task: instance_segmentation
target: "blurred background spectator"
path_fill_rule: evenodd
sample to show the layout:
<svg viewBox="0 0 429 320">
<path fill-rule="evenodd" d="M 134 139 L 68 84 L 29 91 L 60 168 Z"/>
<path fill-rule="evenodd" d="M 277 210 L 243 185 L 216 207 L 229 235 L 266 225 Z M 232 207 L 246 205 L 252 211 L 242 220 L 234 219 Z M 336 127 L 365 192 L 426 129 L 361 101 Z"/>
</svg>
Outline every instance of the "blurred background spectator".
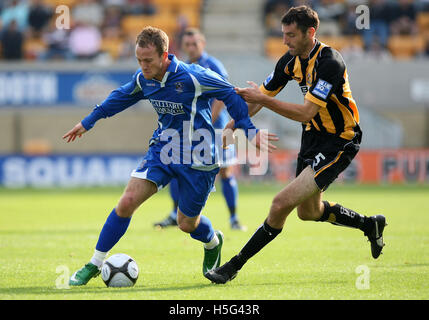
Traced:
<svg viewBox="0 0 429 320">
<path fill-rule="evenodd" d="M 75 27 L 71 30 L 69 42 L 70 51 L 76 59 L 92 59 L 96 57 L 99 53 L 101 48 L 101 40 L 102 38 L 100 30 L 95 26 L 91 24 L 85 23 L 82 21 L 75 25 Z"/>
<path fill-rule="evenodd" d="M 24 37 L 22 32 L 19 29 L 17 20 L 13 20 L 9 22 L 5 30 L 1 36 L 1 41 L 3 53 L 3 58 L 7 60 L 18 60 L 22 59 L 23 55 L 23 41 Z"/>
<path fill-rule="evenodd" d="M 54 13 L 51 7 L 46 6 L 42 0 L 32 0 L 30 5 L 28 19 L 28 23 L 30 28 L 30 32 L 32 32 L 32 36 L 36 37 L 40 37 L 42 32 L 43 32 L 44 28 L 48 26 L 50 20 Z"/>
<path fill-rule="evenodd" d="M 314 8 L 318 13 L 320 21 L 318 32 L 319 35 L 325 35 L 338 36 L 341 34 L 340 23 L 340 18 L 345 14 L 346 10 L 344 3 L 336 0 L 320 0 L 315 3 Z"/>
<path fill-rule="evenodd" d="M 387 48 L 387 46 L 389 35 L 389 25 L 393 19 L 393 5 L 389 5 L 386 0 L 370 0 L 368 5 L 370 14 L 370 29 L 363 29 L 363 33 L 364 47 L 366 51 L 371 50 L 374 44 L 383 48 Z"/>
<path fill-rule="evenodd" d="M 412 35 L 417 33 L 417 26 L 416 21 L 417 11 L 413 0 L 398 0 L 396 4 L 396 2 L 392 5 L 391 14 L 392 19 L 390 23 L 390 28 L 393 35 Z"/>
<path fill-rule="evenodd" d="M 267 55 L 276 58 L 284 51 L 281 39 L 281 25 L 279 21 L 283 14 L 292 6 L 304 4 L 311 5 L 318 13 L 321 23 L 317 33 L 319 40 L 328 44 L 340 51 L 344 51 L 348 57 L 365 57 L 384 60 L 394 58 L 401 59 L 422 56 L 427 49 L 427 42 L 429 30 L 429 0 L 338 0 L 265 0 L 263 8 L 263 19 L 265 27 Z M 358 29 L 356 25 L 357 20 L 364 11 L 356 9 L 363 4 L 369 11 L 369 28 Z"/>
<path fill-rule="evenodd" d="M 95 0 L 81 0 L 74 6 L 72 14 L 75 23 L 81 23 L 93 25 L 97 27 L 101 26 L 104 20 L 104 7 L 99 3 Z"/>
<path fill-rule="evenodd" d="M 50 24 L 47 29 L 43 34 L 42 39 L 45 45 L 46 45 L 46 49 L 40 54 L 39 58 L 42 60 L 55 60 L 62 59 L 71 60 L 73 57 L 69 49 L 69 31 L 65 29 L 58 29 L 55 24 L 55 20 L 51 20 Z"/>
<path fill-rule="evenodd" d="M 7 0 L 2 2 L 6 3 L 2 10 L 1 17 L 3 28 L 8 28 L 8 25 L 13 21 L 15 21 L 17 29 L 23 32 L 27 29 L 28 23 L 28 17 L 29 9 L 27 1 L 21 0 Z"/>
<path fill-rule="evenodd" d="M 138 14 L 148 15 L 152 15 L 156 14 L 157 10 L 156 6 L 153 4 L 152 0 L 128 0 L 126 12 L 129 14 L 133 14 L 140 15 Z"/>
<path fill-rule="evenodd" d="M 0 0 L 0 34 L 6 34 L 2 39 L 3 47 L 0 59 L 12 56 L 27 59 L 93 59 L 101 53 L 115 60 L 132 59 L 134 55 L 135 37 L 144 26 L 151 25 L 164 29 L 169 34 L 171 52 L 180 55 L 180 39 L 184 29 L 190 26 L 200 28 L 202 11 L 206 3 L 212 0 L 44 0 Z M 291 6 L 310 5 L 318 12 L 321 23 L 318 33 L 319 39 L 341 51 L 345 50 L 354 56 L 361 56 L 367 54 L 397 58 L 410 58 L 423 55 L 427 48 L 427 37 L 425 33 L 429 31 L 429 0 L 275 0 L 260 0 L 263 14 L 262 20 L 265 27 L 266 55 L 273 57 L 284 51 L 284 47 L 281 41 L 281 17 Z M 63 3 L 70 8 L 71 18 L 71 30 L 56 30 L 54 21 L 58 17 L 54 9 Z M 370 28 L 361 30 L 356 27 L 356 20 L 360 13 L 355 9 L 362 4 L 368 6 L 370 15 Z M 11 39 L 11 34 L 17 34 L 17 39 Z M 11 21 L 15 21 L 13 26 L 9 28 Z M 15 50 L 5 52 L 11 48 Z"/>
</svg>

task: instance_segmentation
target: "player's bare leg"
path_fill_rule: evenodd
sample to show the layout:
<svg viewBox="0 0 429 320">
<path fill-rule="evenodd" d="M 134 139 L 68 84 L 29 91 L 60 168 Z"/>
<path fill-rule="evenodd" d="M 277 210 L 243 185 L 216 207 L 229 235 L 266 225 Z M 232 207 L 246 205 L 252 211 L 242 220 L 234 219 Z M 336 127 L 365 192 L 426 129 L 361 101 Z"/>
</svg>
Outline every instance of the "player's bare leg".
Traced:
<svg viewBox="0 0 429 320">
<path fill-rule="evenodd" d="M 322 194 L 316 184 L 313 171 L 310 167 L 306 167 L 297 178 L 276 195 L 273 200 L 269 215 L 262 226 L 258 229 L 242 250 L 227 263 L 214 271 L 207 274 L 206 277 L 216 283 L 224 283 L 235 278 L 236 274 L 249 259 L 258 252 L 281 232 L 287 217 L 292 210 L 297 207 L 298 215 L 302 220 L 311 221 L 328 221 L 334 224 L 357 228 L 363 231 L 371 243 L 371 249 L 374 259 L 379 256 L 384 245 L 382 235 L 385 224 L 385 217 L 380 215 L 369 217 L 362 216 L 351 210 L 331 202 L 322 201 Z"/>
<path fill-rule="evenodd" d="M 108 217 L 101 231 L 94 254 L 89 263 L 74 273 L 70 279 L 69 284 L 72 286 L 86 285 L 89 280 L 99 275 L 101 265 L 109 250 L 116 244 L 126 231 L 130 222 L 131 217 L 137 208 L 145 201 L 158 191 L 155 184 L 147 180 L 132 177 L 129 182 L 117 205 L 112 211 Z"/>
<path fill-rule="evenodd" d="M 296 178 L 275 196 L 272 202 L 269 214 L 266 221 L 271 228 L 282 229 L 286 219 L 292 210 L 311 197 L 320 194 L 320 192 L 314 180 L 314 171 L 309 167 L 308 167 L 302 171 L 300 175 Z"/>
<path fill-rule="evenodd" d="M 319 192 L 318 188 L 314 181 L 314 176 L 312 168 L 308 167 L 297 177 L 274 197 L 268 217 L 248 241 L 241 251 L 228 262 L 222 266 L 208 273 L 204 276 L 213 282 L 218 283 L 225 283 L 235 278 L 236 274 L 249 259 L 261 250 L 264 246 L 270 242 L 281 232 L 287 217 L 295 207 L 310 197 Z"/>
<path fill-rule="evenodd" d="M 137 208 L 148 199 L 158 191 L 157 186 L 152 182 L 148 180 L 132 177 L 131 177 L 120 199 L 116 208 L 116 212 L 119 217 L 131 217 Z"/>
<path fill-rule="evenodd" d="M 304 201 L 300 204 L 298 205 L 297 210 L 297 214 L 300 219 L 304 221 L 316 221 L 320 219 L 323 213 L 324 207 L 322 200 L 322 196 L 323 194 L 322 192 L 318 192 Z"/>
<path fill-rule="evenodd" d="M 180 195 L 179 186 L 178 182 L 176 178 L 172 178 L 169 184 L 169 189 L 171 200 L 172 198 L 173 207 L 169 214 L 162 220 L 154 223 L 154 227 L 158 229 L 163 229 L 169 227 L 176 227 L 177 225 L 177 213 L 178 203 Z"/>
</svg>

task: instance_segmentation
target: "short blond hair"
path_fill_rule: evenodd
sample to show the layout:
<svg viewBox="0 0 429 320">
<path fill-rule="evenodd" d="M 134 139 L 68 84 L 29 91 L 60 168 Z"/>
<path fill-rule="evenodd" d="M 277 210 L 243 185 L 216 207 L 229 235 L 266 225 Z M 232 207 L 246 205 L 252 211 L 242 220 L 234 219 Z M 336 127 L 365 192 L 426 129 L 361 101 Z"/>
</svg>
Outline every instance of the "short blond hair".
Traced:
<svg viewBox="0 0 429 320">
<path fill-rule="evenodd" d="M 150 26 L 146 26 L 137 37 L 136 42 L 137 45 L 143 48 L 147 47 L 151 45 L 155 47 L 160 57 L 164 52 L 168 52 L 169 43 L 169 39 L 166 33 L 162 30 L 158 28 Z"/>
</svg>

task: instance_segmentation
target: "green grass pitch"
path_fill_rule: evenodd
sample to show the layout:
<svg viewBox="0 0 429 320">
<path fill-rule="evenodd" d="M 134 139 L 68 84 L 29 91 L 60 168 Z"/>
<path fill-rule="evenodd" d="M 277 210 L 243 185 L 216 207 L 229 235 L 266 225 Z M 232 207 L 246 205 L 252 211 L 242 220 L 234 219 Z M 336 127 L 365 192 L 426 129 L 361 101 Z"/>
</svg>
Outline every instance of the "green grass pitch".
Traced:
<svg viewBox="0 0 429 320">
<path fill-rule="evenodd" d="M 167 191 L 163 190 L 140 207 L 134 216 L 127 233 L 110 253 L 129 253 L 137 262 L 140 269 L 139 279 L 133 288 L 106 288 L 101 277 L 91 280 L 87 286 L 67 289 L 62 288 L 65 278 L 89 260 L 105 219 L 121 195 L 122 188 L 104 189 L 37 190 L 0 190 L 0 299 L 192 299 L 380 299 L 429 299 L 429 186 L 351 186 L 335 184 L 325 193 L 324 199 L 337 202 L 366 215 L 384 213 L 389 224 L 386 228 L 384 254 L 375 261 L 371 256 L 369 243 L 360 231 L 324 223 L 299 221 L 294 210 L 288 218 L 283 232 L 271 243 L 245 265 L 235 280 L 225 285 L 212 285 L 202 274 L 203 246 L 177 229 L 155 230 L 151 224 L 165 217 L 171 206 Z M 239 251 L 267 215 L 273 196 L 281 189 L 280 185 L 260 184 L 240 187 L 238 212 L 243 224 L 248 225 L 248 232 L 230 231 L 227 209 L 219 187 L 209 198 L 204 213 L 212 220 L 214 227 L 224 232 L 223 262 L 227 260 Z"/>
</svg>

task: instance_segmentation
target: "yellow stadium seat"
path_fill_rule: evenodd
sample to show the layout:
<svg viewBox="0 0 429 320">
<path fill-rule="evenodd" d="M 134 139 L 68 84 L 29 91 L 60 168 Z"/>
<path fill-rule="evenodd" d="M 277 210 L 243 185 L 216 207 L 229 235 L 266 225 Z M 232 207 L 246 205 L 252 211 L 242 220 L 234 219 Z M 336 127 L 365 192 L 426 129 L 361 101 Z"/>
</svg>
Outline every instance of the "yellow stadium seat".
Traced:
<svg viewBox="0 0 429 320">
<path fill-rule="evenodd" d="M 44 0 L 44 3 L 53 7 L 56 7 L 61 5 L 65 5 L 71 8 L 77 3 L 77 0 Z"/>
<path fill-rule="evenodd" d="M 361 48 L 363 48 L 363 41 L 361 37 L 359 36 L 341 36 L 337 37 L 331 36 L 320 36 L 322 37 L 318 37 L 319 41 L 339 51 L 340 51 L 345 48 L 352 46 L 357 46 Z"/>
<path fill-rule="evenodd" d="M 318 40 L 325 44 L 330 46 L 339 51 L 345 48 L 350 46 L 363 48 L 364 45 L 361 37 L 357 35 L 358 36 L 344 36 L 338 37 L 324 36 L 318 37 Z M 265 51 L 267 55 L 271 58 L 276 59 L 280 58 L 288 49 L 283 43 L 282 38 L 278 37 L 268 37 L 265 42 Z"/>
<path fill-rule="evenodd" d="M 180 14 L 185 16 L 187 18 L 189 25 L 189 26 L 196 27 L 198 28 L 200 25 L 200 12 L 192 9 L 182 9 L 181 11 L 180 9 Z"/>
<path fill-rule="evenodd" d="M 391 36 L 388 41 L 388 47 L 393 56 L 398 59 L 409 59 L 413 57 L 417 54 L 423 49 L 424 45 L 424 40 L 422 36 L 414 36 L 399 35 L 395 36 Z"/>
<path fill-rule="evenodd" d="M 283 44 L 283 42 L 282 38 L 278 37 L 268 37 L 265 41 L 265 52 L 268 57 L 274 60 L 278 59 L 287 52 L 288 48 L 287 46 Z"/>
<path fill-rule="evenodd" d="M 31 60 L 36 59 L 40 54 L 46 50 L 46 45 L 43 41 L 43 40 L 35 38 L 29 38 L 25 40 L 23 48 L 24 53 L 24 57 Z"/>
<path fill-rule="evenodd" d="M 128 36 L 136 36 L 140 33 L 143 28 L 150 25 L 151 26 L 159 28 L 166 32 L 169 36 L 176 30 L 177 26 L 177 22 L 175 17 L 170 15 L 171 14 L 163 13 L 162 14 L 150 15 L 152 16 L 144 15 L 132 15 L 124 17 L 122 21 L 122 31 Z"/>
<path fill-rule="evenodd" d="M 154 0 L 153 3 L 162 9 L 163 8 L 169 7 L 170 8 L 174 7 L 185 8 L 196 8 L 200 9 L 201 8 L 202 0 Z"/>
<path fill-rule="evenodd" d="M 417 16 L 417 24 L 420 32 L 422 33 L 426 31 L 429 31 L 429 12 L 419 12 Z"/>
<path fill-rule="evenodd" d="M 102 41 L 101 46 L 101 50 L 106 52 L 110 54 L 110 55 L 113 59 L 117 59 L 119 56 L 122 49 L 122 41 L 120 38 L 114 37 L 116 38 L 103 38 Z"/>
</svg>

